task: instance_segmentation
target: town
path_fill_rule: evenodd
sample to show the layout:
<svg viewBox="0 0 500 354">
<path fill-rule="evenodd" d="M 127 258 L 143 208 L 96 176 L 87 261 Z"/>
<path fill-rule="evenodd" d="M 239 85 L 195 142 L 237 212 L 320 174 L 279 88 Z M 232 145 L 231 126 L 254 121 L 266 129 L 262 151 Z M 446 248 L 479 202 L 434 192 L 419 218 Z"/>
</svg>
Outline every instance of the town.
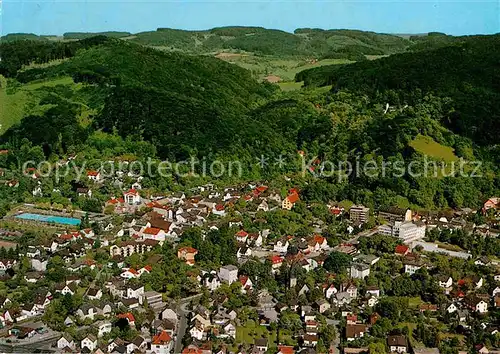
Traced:
<svg viewBox="0 0 500 354">
<path fill-rule="evenodd" d="M 32 204 L 23 204 L 7 213 L 2 222 L 0 325 L 0 347 L 18 351 L 33 348 L 66 353 L 279 353 L 381 353 L 465 353 L 471 350 L 483 354 L 500 352 L 500 273 L 499 242 L 500 198 L 491 196 L 478 210 L 467 208 L 438 212 L 391 207 L 376 210 L 344 200 L 327 203 L 309 203 L 292 180 L 248 183 L 226 186 L 207 184 L 162 195 L 150 195 L 142 185 L 143 177 L 135 176 L 129 185 L 122 183 L 122 195 L 111 195 L 100 211 L 83 212 L 39 204 L 48 191 L 34 169 L 27 174 L 34 184 Z M 80 199 L 91 199 L 92 193 L 125 178 L 122 173 L 111 179 L 104 179 L 98 170 L 88 170 L 86 181 L 75 186 L 74 193 Z M 18 188 L 19 182 L 6 180 L 6 188 Z"/>
</svg>

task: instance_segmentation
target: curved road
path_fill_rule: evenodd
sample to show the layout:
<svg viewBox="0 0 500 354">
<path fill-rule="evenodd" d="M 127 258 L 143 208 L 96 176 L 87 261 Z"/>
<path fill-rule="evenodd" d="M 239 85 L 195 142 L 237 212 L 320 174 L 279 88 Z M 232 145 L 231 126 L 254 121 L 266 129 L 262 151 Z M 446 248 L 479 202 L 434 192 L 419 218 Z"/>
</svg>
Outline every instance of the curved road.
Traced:
<svg viewBox="0 0 500 354">
<path fill-rule="evenodd" d="M 187 308 L 191 301 L 192 300 L 198 298 L 203 294 L 199 294 L 193 296 L 181 299 L 175 306 L 176 312 L 180 318 L 177 325 L 177 329 L 175 339 L 174 354 L 178 354 L 182 352 L 182 340 L 186 332 L 187 326 L 188 325 L 187 320 L 187 315 L 191 312 Z"/>
</svg>

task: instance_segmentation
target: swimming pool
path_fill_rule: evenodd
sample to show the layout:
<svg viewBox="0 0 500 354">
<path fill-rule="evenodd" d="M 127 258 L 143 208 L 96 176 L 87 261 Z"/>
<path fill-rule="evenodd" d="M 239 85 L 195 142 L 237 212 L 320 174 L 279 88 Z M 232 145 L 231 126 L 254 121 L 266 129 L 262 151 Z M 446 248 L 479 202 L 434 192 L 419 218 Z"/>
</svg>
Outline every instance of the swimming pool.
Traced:
<svg viewBox="0 0 500 354">
<path fill-rule="evenodd" d="M 81 220 L 79 219 L 74 218 L 57 216 L 28 213 L 23 213 L 14 217 L 21 219 L 37 221 L 41 222 L 54 223 L 69 225 L 77 226 L 80 225 Z"/>
</svg>

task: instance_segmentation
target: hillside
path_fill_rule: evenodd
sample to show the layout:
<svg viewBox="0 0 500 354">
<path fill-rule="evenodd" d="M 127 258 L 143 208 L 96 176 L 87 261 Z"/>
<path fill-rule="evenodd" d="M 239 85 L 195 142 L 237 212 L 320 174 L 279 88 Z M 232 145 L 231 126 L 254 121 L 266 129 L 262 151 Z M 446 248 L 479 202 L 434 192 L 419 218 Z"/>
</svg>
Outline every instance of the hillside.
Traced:
<svg viewBox="0 0 500 354">
<path fill-rule="evenodd" d="M 397 54 L 383 59 L 327 67 L 318 75 L 318 69 L 299 73 L 308 84 L 335 84 L 335 90 L 312 88 L 288 92 L 280 91 L 276 85 L 258 82 L 249 71 L 211 56 L 197 56 L 151 48 L 131 42 L 100 36 L 75 41 L 51 42 L 20 41 L 1 43 L 0 50 L 10 49 L 2 63 L 7 79 L 1 82 L 8 109 L 0 117 L 9 129 L 0 137 L 4 148 L 14 152 L 7 156 L 7 164 L 19 163 L 17 151 L 42 147 L 44 156 L 54 159 L 74 152 L 91 159 L 112 159 L 122 156 L 145 159 L 151 157 L 179 161 L 195 157 L 202 159 L 239 162 L 244 171 L 240 179 L 253 180 L 298 174 L 302 167 L 296 153 L 301 149 L 308 159 L 318 157 L 320 161 L 334 162 L 348 161 L 354 166 L 357 161 L 401 160 L 405 163 L 415 162 L 421 167 L 425 157 L 446 164 L 461 158 L 468 160 L 481 159 L 485 162 L 480 172 L 493 178 L 446 178 L 443 172 L 438 173 L 439 178 L 417 178 L 409 174 L 397 179 L 386 176 L 351 176 L 348 181 L 316 174 L 323 167 L 315 165 L 302 177 L 307 183 L 304 193 L 305 198 L 325 200 L 350 200 L 357 203 L 438 208 L 476 205 L 487 196 L 497 194 L 500 181 L 496 176 L 498 155 L 494 136 L 480 148 L 470 137 L 482 142 L 470 129 L 461 129 L 457 123 L 474 122 L 483 138 L 495 131 L 493 107 L 498 104 L 491 75 L 496 75 L 496 37 L 475 38 L 466 43 L 424 53 Z M 256 162 L 262 155 L 268 159 L 266 168 L 259 167 Z M 231 35 L 234 29 L 216 29 L 220 35 Z M 285 166 L 278 166 L 275 159 L 281 155 L 287 162 Z M 254 29 L 238 28 L 243 33 Z M 460 105 L 469 101 L 469 108 Z"/>
<path fill-rule="evenodd" d="M 500 143 L 500 128 L 498 124 L 500 104 L 500 35 L 475 37 L 455 41 L 449 46 L 423 52 L 399 54 L 377 60 L 344 65 L 325 66 L 304 71 L 296 74 L 296 81 L 304 81 L 306 86 L 316 86 L 333 85 L 336 90 L 345 89 L 366 94 L 372 97 L 386 97 L 390 104 L 397 105 L 412 104 L 414 98 L 424 93 L 432 93 L 439 96 L 451 98 L 454 104 L 454 111 L 450 112 L 443 123 L 460 133 L 484 144 Z"/>
<path fill-rule="evenodd" d="M 206 151 L 215 147 L 223 148 L 228 146 L 235 135 L 244 125 L 244 116 L 252 103 L 269 95 L 270 89 L 254 81 L 247 71 L 214 58 L 196 57 L 173 53 L 166 53 L 129 43 L 109 40 L 103 44 L 79 52 L 69 60 L 44 68 L 30 69 L 18 72 L 16 78 L 27 86 L 35 80 L 45 82 L 61 77 L 71 76 L 74 81 L 86 84 L 86 95 L 92 97 L 86 104 L 103 103 L 96 107 L 100 113 L 95 116 L 94 125 L 107 131 L 115 129 L 124 137 L 132 135 L 154 142 L 161 156 L 186 157 L 195 149 Z M 37 143 L 44 142 L 49 151 L 58 138 L 56 132 L 43 136 L 36 136 L 36 131 L 41 121 L 34 116 L 29 116 L 5 133 L 4 140 L 14 136 L 27 137 Z M 62 106 L 66 107 L 64 115 L 72 115 L 73 110 L 77 110 L 75 92 L 66 92 L 61 96 L 56 90 L 44 99 L 56 105 L 45 113 Z M 63 123 L 67 132 L 79 132 L 77 118 L 65 121 L 57 121 L 52 127 Z"/>
<path fill-rule="evenodd" d="M 155 31 L 147 31 L 133 34 L 128 32 L 109 31 L 96 33 L 69 32 L 60 37 L 51 38 L 60 41 L 80 40 L 100 35 L 112 38 L 119 38 L 136 43 L 148 46 L 162 47 L 169 50 L 200 54 L 209 54 L 224 51 L 238 51 L 249 52 L 259 55 L 265 55 L 291 57 L 343 59 L 360 60 L 365 59 L 365 55 L 386 55 L 405 51 L 413 42 L 396 35 L 350 30 L 297 29 L 294 33 L 259 27 L 220 27 L 207 30 L 197 31 L 191 31 L 167 28 L 159 28 Z M 49 37 L 30 34 L 9 34 L 1 38 L 2 41 L 25 40 L 36 40 L 47 41 Z"/>
</svg>

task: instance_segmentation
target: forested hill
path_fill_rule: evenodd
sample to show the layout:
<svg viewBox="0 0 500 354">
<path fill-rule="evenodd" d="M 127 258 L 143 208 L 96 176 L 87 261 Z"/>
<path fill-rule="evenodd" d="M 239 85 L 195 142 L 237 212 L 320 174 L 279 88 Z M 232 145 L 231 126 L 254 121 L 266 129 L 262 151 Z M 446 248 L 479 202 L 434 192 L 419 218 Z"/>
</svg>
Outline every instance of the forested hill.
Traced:
<svg viewBox="0 0 500 354">
<path fill-rule="evenodd" d="M 23 39 L 45 42 L 52 41 L 73 41 L 79 39 L 84 39 L 98 35 L 121 39 L 143 45 L 158 47 L 173 51 L 180 51 L 193 54 L 212 54 L 223 51 L 249 52 L 259 55 L 324 59 L 335 59 L 366 60 L 366 56 L 373 55 L 377 56 L 403 52 L 415 44 L 421 45 L 421 38 L 413 40 L 394 35 L 354 30 L 344 30 L 298 29 L 293 33 L 259 27 L 221 27 L 203 31 L 190 31 L 167 28 L 159 28 L 155 31 L 149 31 L 133 34 L 126 32 L 81 33 L 75 32 L 66 33 L 61 37 L 38 36 L 33 34 L 10 34 L 1 38 L 2 42 L 8 42 Z"/>
<path fill-rule="evenodd" d="M 37 144 L 44 143 L 47 151 L 52 151 L 60 133 L 64 132 L 64 141 L 81 140 L 81 127 L 76 116 L 70 119 L 58 119 L 56 124 L 46 123 L 55 116 L 75 115 L 71 110 L 92 107 L 92 125 L 110 133 L 115 129 L 121 136 L 147 140 L 153 142 L 160 155 L 180 158 L 199 151 L 209 152 L 215 148 L 224 150 L 245 126 L 245 115 L 253 104 L 268 97 L 274 88 L 257 82 L 248 71 L 215 58 L 191 56 L 185 54 L 164 52 L 134 44 L 111 39 L 107 39 L 101 43 L 82 49 L 56 65 L 13 72 L 8 72 L 22 84 L 71 76 L 74 82 L 84 84 L 82 89 L 60 92 L 53 90 L 41 102 L 57 106 L 48 110 L 43 118 L 32 116 L 24 118 L 19 125 L 14 126 L 3 135 L 3 140 L 26 137 Z M 68 102 L 82 102 L 78 107 L 68 106 Z M 48 125 L 43 134 L 39 133 L 44 123 Z M 65 107 L 65 113 L 52 111 Z"/>
<path fill-rule="evenodd" d="M 431 92 L 439 96 L 452 98 L 456 111 L 451 112 L 444 123 L 457 132 L 470 137 L 483 144 L 500 143 L 500 117 L 499 113 L 500 109 L 500 35 L 472 37 L 439 45 L 437 49 L 420 52 L 398 54 L 385 58 L 346 65 L 331 65 L 302 71 L 296 75 L 296 81 L 304 81 L 306 86 L 318 86 L 333 85 L 334 90 L 349 90 L 375 97 L 386 97 L 389 103 L 395 105 L 412 104 L 412 98 L 422 92 L 427 93 Z"/>
<path fill-rule="evenodd" d="M 475 206 L 500 191 L 498 142 L 498 114 L 498 36 L 477 38 L 445 48 L 422 53 L 397 54 L 387 58 L 329 69 L 325 72 L 311 71 L 301 74 L 308 83 L 335 84 L 335 90 L 313 89 L 281 91 L 278 85 L 258 82 L 248 70 L 210 56 L 198 56 L 152 48 L 120 39 L 98 36 L 65 42 L 51 41 L 13 41 L 0 44 L 1 65 L 0 100 L 6 109 L 0 110 L 1 124 L 0 149 L 9 151 L 0 158 L 0 167 L 14 169 L 26 161 L 57 160 L 76 153 L 82 158 L 92 161 L 153 158 L 180 161 L 195 157 L 212 161 L 238 161 L 244 166 L 239 180 L 277 179 L 285 174 L 301 180 L 304 198 L 312 200 L 349 200 L 367 205 L 436 208 Z M 390 176 L 353 176 L 349 181 L 315 174 L 321 170 L 320 162 L 365 161 L 398 161 L 423 163 L 424 155 L 444 163 L 455 162 L 460 158 L 485 161 L 481 171 L 483 178 L 419 178 L 409 175 L 394 179 Z M 297 151 L 303 151 L 308 160 L 316 161 L 304 177 L 298 177 L 301 167 Z M 167 181 L 159 179 L 144 182 L 163 190 Z M 268 159 L 265 169 L 256 163 L 263 156 Z M 278 157 L 287 161 L 283 167 L 275 163 Z M 473 137 L 485 145 L 479 147 L 468 137 Z M 180 176 L 180 183 L 195 183 Z M 228 35 L 227 29 L 219 29 L 221 35 Z M 384 110 L 388 101 L 392 109 Z"/>
</svg>

